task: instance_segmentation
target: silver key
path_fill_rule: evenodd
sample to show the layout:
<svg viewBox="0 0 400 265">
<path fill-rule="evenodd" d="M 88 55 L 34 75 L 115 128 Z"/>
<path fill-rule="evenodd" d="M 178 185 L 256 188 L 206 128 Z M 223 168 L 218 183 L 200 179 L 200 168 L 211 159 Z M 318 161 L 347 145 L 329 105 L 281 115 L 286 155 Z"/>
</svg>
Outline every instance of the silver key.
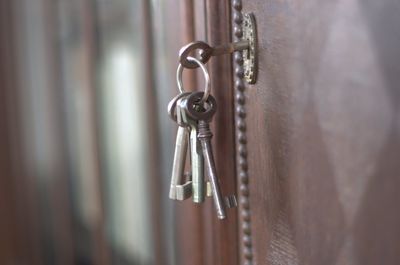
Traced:
<svg viewBox="0 0 400 265">
<path fill-rule="evenodd" d="M 190 180 L 190 176 L 186 179 L 184 179 L 185 175 L 184 168 L 185 170 L 186 155 L 188 146 L 189 134 L 188 126 L 182 122 L 181 115 L 179 115 L 180 111 L 178 101 L 183 97 L 187 96 L 190 93 L 182 93 L 177 96 L 172 100 L 170 102 L 168 106 L 168 112 L 171 119 L 177 122 L 179 126 L 177 133 L 173 165 L 170 188 L 169 195 L 170 199 L 177 200 L 184 200 L 190 197 L 192 192 L 192 184 Z"/>
<path fill-rule="evenodd" d="M 209 106 L 204 110 L 200 111 L 196 106 L 203 96 L 203 92 L 195 92 L 186 97 L 185 102 L 185 106 L 182 106 L 182 110 L 185 110 L 186 115 L 198 121 L 198 138 L 201 143 L 203 155 L 207 164 L 207 167 L 210 181 L 216 210 L 218 218 L 222 219 L 226 218 L 225 206 L 230 207 L 234 207 L 237 205 L 236 198 L 234 195 L 229 196 L 225 198 L 225 203 L 223 202 L 216 170 L 211 144 L 212 133 L 210 129 L 209 125 L 216 111 L 217 107 L 215 99 L 210 95 L 205 103 Z"/>
<path fill-rule="evenodd" d="M 192 180 L 192 200 L 196 203 L 200 203 L 204 202 L 205 197 L 205 193 L 204 168 L 204 160 L 203 155 L 200 144 L 197 137 L 198 132 L 197 129 L 197 120 L 192 119 L 186 115 L 186 111 L 184 109 L 186 105 L 187 97 L 183 97 L 178 103 L 180 107 L 183 123 L 190 125 L 190 142 L 191 158 Z"/>
</svg>

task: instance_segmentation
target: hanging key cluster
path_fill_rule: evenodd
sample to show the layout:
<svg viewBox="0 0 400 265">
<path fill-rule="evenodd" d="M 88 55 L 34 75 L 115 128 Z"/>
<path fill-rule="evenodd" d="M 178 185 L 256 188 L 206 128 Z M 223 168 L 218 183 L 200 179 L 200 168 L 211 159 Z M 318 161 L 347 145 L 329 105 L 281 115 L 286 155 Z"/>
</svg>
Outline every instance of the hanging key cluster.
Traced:
<svg viewBox="0 0 400 265">
<path fill-rule="evenodd" d="M 168 106 L 168 113 L 171 119 L 177 123 L 178 127 L 176 141 L 169 197 L 174 200 L 182 201 L 191 198 L 196 203 L 203 203 L 206 197 L 210 196 L 213 198 L 218 218 L 222 219 L 226 218 L 226 208 L 237 207 L 236 197 L 232 195 L 223 198 L 221 192 L 214 159 L 211 142 L 212 134 L 210 127 L 210 123 L 217 110 L 217 104 L 215 99 L 209 92 L 207 84 L 205 92 L 184 92 L 181 84 L 181 80 L 178 73 L 178 86 L 180 87 L 181 93 L 171 100 Z M 188 152 L 189 148 L 190 165 L 191 171 L 185 172 L 186 159 Z M 200 60 L 188 57 L 194 62 L 198 63 L 202 67 L 203 73 L 206 69 Z M 209 82 L 208 73 L 205 72 L 206 78 L 206 82 Z M 206 181 L 205 174 L 205 168 L 208 178 Z"/>
</svg>

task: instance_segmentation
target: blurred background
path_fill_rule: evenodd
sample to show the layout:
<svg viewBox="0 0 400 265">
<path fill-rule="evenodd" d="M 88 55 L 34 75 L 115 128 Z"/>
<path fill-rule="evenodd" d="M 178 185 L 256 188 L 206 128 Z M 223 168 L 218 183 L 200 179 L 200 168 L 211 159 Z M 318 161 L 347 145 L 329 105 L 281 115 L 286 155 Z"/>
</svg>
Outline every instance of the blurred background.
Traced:
<svg viewBox="0 0 400 265">
<path fill-rule="evenodd" d="M 0 53 L 1 57 L 0 134 L 1 147 L 0 154 L 0 264 L 176 264 L 174 203 L 167 199 L 175 133 L 175 127 L 165 113 L 168 100 L 177 93 L 174 77 L 178 59 L 178 50 L 186 40 L 181 39 L 182 25 L 180 14 L 186 8 L 177 0 L 17 0 L 0 2 Z"/>
</svg>

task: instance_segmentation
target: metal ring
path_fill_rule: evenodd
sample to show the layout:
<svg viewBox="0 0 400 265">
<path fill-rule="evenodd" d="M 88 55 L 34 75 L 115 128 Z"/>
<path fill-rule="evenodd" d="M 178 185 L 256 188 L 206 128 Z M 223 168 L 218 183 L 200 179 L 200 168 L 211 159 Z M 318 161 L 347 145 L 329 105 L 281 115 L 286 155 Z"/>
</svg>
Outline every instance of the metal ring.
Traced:
<svg viewBox="0 0 400 265">
<path fill-rule="evenodd" d="M 188 61 L 195 62 L 202 70 L 204 75 L 205 81 L 204 95 L 203 96 L 200 102 L 201 104 L 205 102 L 210 94 L 211 90 L 210 81 L 210 77 L 206 67 L 201 61 L 193 57 L 187 57 Z M 184 93 L 185 91 L 183 87 L 182 79 L 182 75 L 183 71 L 184 68 L 182 64 L 179 64 L 176 75 L 177 82 L 180 93 Z"/>
<path fill-rule="evenodd" d="M 206 102 L 208 106 L 208 108 L 201 111 L 196 110 L 195 106 L 199 101 L 202 97 L 203 92 L 197 91 L 199 92 L 194 92 L 187 96 L 186 101 L 187 99 L 187 105 L 186 112 L 188 116 L 195 120 L 201 120 L 210 121 L 214 115 L 217 109 L 217 104 L 215 98 L 211 95 L 210 94 Z"/>
<path fill-rule="evenodd" d="M 179 60 L 182 65 L 186 68 L 194 69 L 198 67 L 199 67 L 199 65 L 189 59 L 189 54 L 198 49 L 202 51 L 201 57 L 200 59 L 202 63 L 206 63 L 210 58 L 213 50 L 208 44 L 202 41 L 194 41 L 182 47 L 179 52 Z"/>
<path fill-rule="evenodd" d="M 176 122 L 177 121 L 177 117 L 176 108 L 177 101 L 183 97 L 187 96 L 191 94 L 190 92 L 185 92 L 181 93 L 176 96 L 169 102 L 168 107 L 168 114 L 171 119 Z"/>
</svg>

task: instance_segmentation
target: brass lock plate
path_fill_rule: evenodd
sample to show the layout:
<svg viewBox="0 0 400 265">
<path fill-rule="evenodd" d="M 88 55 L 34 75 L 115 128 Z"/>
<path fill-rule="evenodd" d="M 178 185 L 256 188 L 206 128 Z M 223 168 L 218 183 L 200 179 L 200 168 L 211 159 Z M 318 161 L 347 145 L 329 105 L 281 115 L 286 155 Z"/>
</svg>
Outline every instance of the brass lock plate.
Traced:
<svg viewBox="0 0 400 265">
<path fill-rule="evenodd" d="M 258 68 L 257 49 L 257 37 L 256 24 L 255 17 L 253 13 L 243 13 L 243 20 L 242 25 L 243 35 L 242 40 L 248 41 L 249 45 L 248 49 L 242 51 L 243 56 L 244 78 L 249 84 L 255 84 L 257 79 Z"/>
</svg>

